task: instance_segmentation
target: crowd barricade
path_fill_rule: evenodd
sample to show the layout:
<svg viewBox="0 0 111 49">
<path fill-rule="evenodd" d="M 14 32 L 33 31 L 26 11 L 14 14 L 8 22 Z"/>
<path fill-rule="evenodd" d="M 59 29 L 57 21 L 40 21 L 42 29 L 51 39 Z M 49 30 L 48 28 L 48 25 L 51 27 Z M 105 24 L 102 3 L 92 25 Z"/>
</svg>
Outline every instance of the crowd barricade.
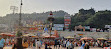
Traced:
<svg viewBox="0 0 111 49">
<path fill-rule="evenodd" d="M 111 47 L 104 47 L 104 49 L 111 49 Z"/>
</svg>

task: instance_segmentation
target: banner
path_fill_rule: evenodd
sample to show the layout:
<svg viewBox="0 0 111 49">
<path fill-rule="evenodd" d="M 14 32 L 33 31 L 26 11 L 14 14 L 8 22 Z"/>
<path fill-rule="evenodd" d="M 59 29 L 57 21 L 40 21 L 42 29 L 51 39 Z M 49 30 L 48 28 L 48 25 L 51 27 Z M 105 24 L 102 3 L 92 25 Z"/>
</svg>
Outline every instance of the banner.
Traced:
<svg viewBox="0 0 111 49">
<path fill-rule="evenodd" d="M 54 24 L 54 27 L 64 27 L 64 24 Z"/>
<path fill-rule="evenodd" d="M 92 32 L 96 32 L 96 28 L 91 28 L 90 31 Z"/>
<path fill-rule="evenodd" d="M 64 29 L 61 27 L 62 28 L 58 27 L 52 27 L 52 30 L 57 30 L 62 31 Z"/>
<path fill-rule="evenodd" d="M 111 30 L 111 25 L 105 25 L 105 28 L 110 28 Z"/>
<path fill-rule="evenodd" d="M 90 29 L 90 26 L 85 26 L 84 25 L 85 29 Z"/>
<path fill-rule="evenodd" d="M 70 23 L 71 19 L 64 19 L 64 21 L 69 21 Z"/>
</svg>

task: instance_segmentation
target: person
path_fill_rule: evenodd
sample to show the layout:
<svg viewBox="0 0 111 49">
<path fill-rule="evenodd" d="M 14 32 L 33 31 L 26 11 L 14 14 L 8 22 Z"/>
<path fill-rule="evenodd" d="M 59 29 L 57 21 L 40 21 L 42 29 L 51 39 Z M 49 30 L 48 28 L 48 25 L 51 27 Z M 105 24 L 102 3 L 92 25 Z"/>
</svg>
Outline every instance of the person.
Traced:
<svg viewBox="0 0 111 49">
<path fill-rule="evenodd" d="M 85 49 L 89 49 L 89 45 L 88 42 L 86 42 L 84 48 Z"/>
<path fill-rule="evenodd" d="M 45 44 L 45 49 L 49 49 L 46 47 L 48 46 L 46 42 L 44 42 Z"/>
<path fill-rule="evenodd" d="M 28 44 L 27 40 L 24 40 L 22 45 L 23 45 L 24 48 L 28 48 Z"/>
<path fill-rule="evenodd" d="M 56 46 L 56 49 L 57 49 L 57 45 L 58 43 L 56 39 L 55 40 L 54 49 L 55 49 Z"/>
<path fill-rule="evenodd" d="M 58 49 L 60 48 L 61 42 L 62 41 L 58 40 L 58 44 L 56 45 L 59 45 Z"/>
<path fill-rule="evenodd" d="M 0 49 L 4 49 L 3 48 L 5 45 L 5 40 L 3 36 L 0 38 Z"/>
<path fill-rule="evenodd" d="M 96 41 L 95 46 L 98 47 L 98 42 L 97 43 Z"/>
<path fill-rule="evenodd" d="M 12 44 L 11 42 L 12 46 L 14 43 L 14 39 L 12 39 Z"/>
<path fill-rule="evenodd" d="M 6 41 L 6 45 L 10 44 L 9 43 L 9 39 L 7 37 Z"/>
<path fill-rule="evenodd" d="M 15 42 L 12 46 L 12 49 L 24 49 L 23 45 L 22 44 L 22 38 L 18 37 L 16 39 L 15 37 Z"/>
<path fill-rule="evenodd" d="M 32 44 L 29 46 L 33 47 L 33 40 L 32 38 L 30 43 Z"/>
<path fill-rule="evenodd" d="M 93 40 L 93 48 L 95 46 L 95 42 Z"/>
<path fill-rule="evenodd" d="M 101 43 L 101 47 L 103 48 L 103 43 Z"/>
<path fill-rule="evenodd" d="M 40 41 L 38 40 L 37 39 L 36 45 L 36 49 L 41 49 L 41 45 L 42 46 Z"/>
<path fill-rule="evenodd" d="M 11 45 L 11 39 L 9 39 L 9 45 Z"/>
<path fill-rule="evenodd" d="M 66 40 L 63 41 L 64 47 L 66 47 Z"/>
<path fill-rule="evenodd" d="M 66 48 L 68 49 L 70 43 L 71 42 L 67 41 Z"/>
<path fill-rule="evenodd" d="M 42 40 L 40 40 L 41 46 L 43 44 Z"/>
<path fill-rule="evenodd" d="M 77 46 L 77 42 L 75 40 L 74 45 Z"/>
<path fill-rule="evenodd" d="M 33 41 L 33 45 L 35 48 L 35 38 Z"/>
<path fill-rule="evenodd" d="M 68 48 L 69 49 L 73 49 L 74 48 L 74 44 L 73 46 L 72 41 L 68 41 L 70 42 Z"/>
<path fill-rule="evenodd" d="M 80 48 L 78 49 L 84 49 L 85 45 L 85 41 L 84 41 Z"/>
</svg>

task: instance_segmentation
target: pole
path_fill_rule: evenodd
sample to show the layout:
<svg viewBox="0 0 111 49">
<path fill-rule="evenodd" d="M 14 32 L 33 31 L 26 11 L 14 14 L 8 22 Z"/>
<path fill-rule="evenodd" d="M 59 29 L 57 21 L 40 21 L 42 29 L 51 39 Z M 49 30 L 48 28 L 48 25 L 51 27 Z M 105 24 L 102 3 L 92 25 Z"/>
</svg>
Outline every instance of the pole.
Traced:
<svg viewBox="0 0 111 49">
<path fill-rule="evenodd" d="M 22 0 L 21 0 L 20 9 L 19 18 L 18 22 L 19 20 L 18 24 L 19 22 L 18 26 L 18 30 L 16 31 L 19 31 L 15 34 L 19 37 L 22 35 L 21 30 L 21 17 L 22 13 L 21 15 L 22 5 Z"/>
<path fill-rule="evenodd" d="M 23 3 L 22 5 L 22 0 L 21 1 L 20 7 L 20 11 L 19 22 L 19 28 L 21 25 L 21 13 L 22 7 Z"/>
<path fill-rule="evenodd" d="M 52 22 L 50 22 L 50 38 L 49 47 L 50 49 L 51 41 L 51 34 Z"/>
<path fill-rule="evenodd" d="M 110 35 L 111 29 L 109 29 L 108 36 L 108 41 L 110 39 Z"/>
<path fill-rule="evenodd" d="M 17 33 L 16 42 L 19 44 L 15 44 L 19 46 L 18 47 L 17 49 L 23 49 L 22 42 L 21 34 L 22 36 L 21 29 L 21 16 L 22 4 L 22 0 L 21 0 L 20 9 L 19 22 L 19 28 L 17 29 L 19 29 Z"/>
<path fill-rule="evenodd" d="M 54 18 L 51 10 L 50 15 L 47 20 L 50 22 L 50 26 L 49 30 L 50 28 L 50 33 L 49 31 L 50 35 L 49 46 L 50 49 L 51 47 L 50 48 L 51 42 L 51 32 L 52 24 L 54 20 Z"/>
</svg>

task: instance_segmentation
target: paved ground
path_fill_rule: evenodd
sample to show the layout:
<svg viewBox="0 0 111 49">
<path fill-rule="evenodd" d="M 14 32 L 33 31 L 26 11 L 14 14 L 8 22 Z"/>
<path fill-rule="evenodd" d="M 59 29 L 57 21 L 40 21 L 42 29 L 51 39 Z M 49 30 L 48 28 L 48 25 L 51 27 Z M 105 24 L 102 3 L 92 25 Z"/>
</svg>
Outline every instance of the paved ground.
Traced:
<svg viewBox="0 0 111 49">
<path fill-rule="evenodd" d="M 11 46 L 7 46 L 5 47 L 3 48 L 5 49 L 11 49 Z M 89 48 L 92 49 L 104 49 L 102 48 Z M 32 48 L 26 48 L 29 49 L 37 49 L 34 47 Z M 80 47 L 76 47 L 73 49 L 78 49 Z M 60 49 L 67 49 L 65 48 L 61 48 L 60 46 Z M 43 45 L 42 49 L 45 49 Z M 53 49 L 54 49 L 53 45 L 52 48 Z"/>
</svg>

